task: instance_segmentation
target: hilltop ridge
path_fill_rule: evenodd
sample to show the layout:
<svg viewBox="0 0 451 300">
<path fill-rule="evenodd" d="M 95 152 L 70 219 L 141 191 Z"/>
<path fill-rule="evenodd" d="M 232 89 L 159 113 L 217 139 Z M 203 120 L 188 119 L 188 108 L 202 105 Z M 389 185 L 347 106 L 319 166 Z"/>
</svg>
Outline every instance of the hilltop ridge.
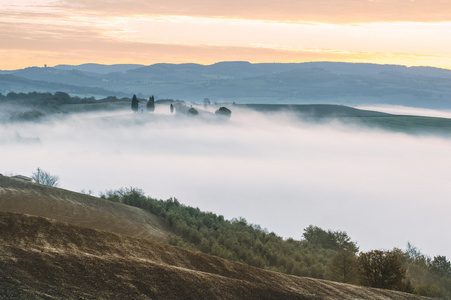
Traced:
<svg viewBox="0 0 451 300">
<path fill-rule="evenodd" d="M 376 289 L 290 275 L 265 270 L 217 257 L 183 249 L 158 242 L 165 240 L 165 222 L 156 221 L 152 215 L 143 215 L 141 210 L 101 199 L 57 188 L 49 187 L 0 176 L 0 279 L 1 299 L 125 299 L 131 297 L 135 299 L 341 299 L 428 299 L 396 291 Z M 132 221 L 136 218 L 140 219 L 136 225 Z"/>
<path fill-rule="evenodd" d="M 46 218 L 14 213 L 0 213 L 0 288 L 3 292 L 0 299 L 29 299 L 128 299 L 132 298 L 137 299 L 344 299 L 427 299 L 400 292 L 368 288 L 314 279 L 293 276 L 251 267 L 243 264 L 151 241 L 78 226 Z"/>
<path fill-rule="evenodd" d="M 95 197 L 58 188 L 41 185 L 7 177 L 8 176 L 0 176 L 0 212 L 11 212 L 27 214 L 55 219 L 73 224 L 151 240 L 154 240 L 166 243 L 168 239 L 168 235 L 171 231 L 165 221 L 151 213 L 138 208 L 116 203 Z"/>
<path fill-rule="evenodd" d="M 203 65 L 191 63 L 179 64 L 171 64 L 159 63 L 148 66 L 138 65 L 113 65 L 85 64 L 77 66 L 61 66 L 42 68 L 36 67 L 10 71 L 0 71 L 0 93 L 6 94 L 10 91 L 21 92 L 50 92 L 63 91 L 74 95 L 95 96 L 95 97 L 135 95 L 146 98 L 154 94 L 163 99 L 179 99 L 192 102 L 199 102 L 206 97 L 215 102 L 298 104 L 313 104 L 320 103 L 350 105 L 384 104 L 441 109 L 449 109 L 451 105 L 450 99 L 451 95 L 450 88 L 451 70 L 426 67 L 410 67 L 395 65 L 383 65 L 359 63 L 321 62 L 297 63 L 260 63 L 236 62 L 220 62 L 212 65 Z"/>
</svg>

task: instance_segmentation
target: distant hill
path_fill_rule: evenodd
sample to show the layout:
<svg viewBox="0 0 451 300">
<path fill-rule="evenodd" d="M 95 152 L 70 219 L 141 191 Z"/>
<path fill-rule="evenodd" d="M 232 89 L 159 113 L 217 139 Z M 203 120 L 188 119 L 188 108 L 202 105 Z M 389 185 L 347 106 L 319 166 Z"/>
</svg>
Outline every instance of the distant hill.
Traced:
<svg viewBox="0 0 451 300">
<path fill-rule="evenodd" d="M 54 68 L 49 67 L 45 68 L 32 67 L 27 69 L 17 70 L 12 72 L 13 75 L 26 78 L 31 80 L 35 80 L 47 82 L 54 82 L 63 84 L 94 87 L 98 87 L 101 83 L 101 79 L 84 72 L 76 70 L 61 70 Z"/>
<path fill-rule="evenodd" d="M 201 103 L 205 97 L 215 102 L 292 104 L 331 104 L 354 105 L 385 104 L 442 109 L 451 109 L 451 70 L 427 67 L 412 67 L 356 63 L 322 62 L 300 63 L 269 63 L 253 64 L 246 62 L 221 62 L 211 65 L 189 64 L 156 64 L 148 66 L 136 65 L 110 65 L 88 64 L 76 66 L 59 65 L 53 68 L 30 68 L 12 71 L 2 71 L 1 74 L 12 74 L 23 79 L 45 82 L 47 87 L 40 83 L 23 81 L 22 84 L 10 84 L 0 81 L 0 92 L 5 93 L 13 89 L 17 92 L 28 92 L 40 87 L 39 91 L 46 89 L 51 92 L 59 90 L 74 94 L 79 93 L 76 88 L 96 88 L 110 92 L 111 96 L 137 95 L 146 98 L 153 94 L 158 99 L 177 99 Z M 67 83 L 70 87 L 58 86 Z"/>
<path fill-rule="evenodd" d="M 58 65 L 53 68 L 60 70 L 75 70 L 85 72 L 102 74 L 106 74 L 116 72 L 123 73 L 128 71 L 132 69 L 136 69 L 144 66 L 145 65 L 133 64 L 122 64 L 106 65 L 91 63 L 79 65 Z"/>
<path fill-rule="evenodd" d="M 345 117 L 389 117 L 394 115 L 375 111 L 363 110 L 341 105 L 314 104 L 308 105 L 300 105 L 292 104 L 294 105 L 278 104 L 235 104 L 236 107 L 248 108 L 260 112 L 291 112 L 299 114 L 303 117 L 317 118 L 334 117 L 342 118 Z"/>
<path fill-rule="evenodd" d="M 9 91 L 20 92 L 49 92 L 54 93 L 58 91 L 63 91 L 72 95 L 72 96 L 95 97 L 106 97 L 112 95 L 123 96 L 124 94 L 106 90 L 100 87 L 92 87 L 67 83 L 62 83 L 58 75 L 53 76 L 53 80 L 56 80 L 57 82 L 51 80 L 49 81 L 43 81 L 44 75 L 41 79 L 41 73 L 30 72 L 30 74 L 34 73 L 35 74 L 24 77 L 11 74 L 0 74 L 0 93 L 6 95 Z M 68 78 L 65 82 L 71 82 Z M 36 79 L 30 79 L 26 77 L 34 78 Z"/>
<path fill-rule="evenodd" d="M 318 104 L 301 105 L 297 104 L 234 104 L 231 108 L 237 107 L 249 109 L 264 113 L 270 113 L 287 112 L 297 116 L 304 121 L 328 121 L 332 119 L 338 120 L 344 124 L 355 126 L 364 126 L 368 128 L 379 129 L 395 132 L 399 132 L 416 135 L 426 135 L 451 137 L 451 119 L 447 118 L 419 116 L 405 115 L 397 115 L 374 111 L 358 109 L 342 105 Z"/>
<path fill-rule="evenodd" d="M 252 64 L 248 62 L 221 62 L 212 65 L 188 64 L 156 64 L 135 69 L 127 71 L 129 74 L 136 73 L 142 74 L 144 76 L 157 76 L 160 78 L 170 78 L 173 80 L 181 81 L 204 80 L 216 80 L 239 79 L 250 78 L 272 74 L 275 74 L 288 71 L 299 67 L 299 64 L 266 63 L 258 64 Z"/>
</svg>

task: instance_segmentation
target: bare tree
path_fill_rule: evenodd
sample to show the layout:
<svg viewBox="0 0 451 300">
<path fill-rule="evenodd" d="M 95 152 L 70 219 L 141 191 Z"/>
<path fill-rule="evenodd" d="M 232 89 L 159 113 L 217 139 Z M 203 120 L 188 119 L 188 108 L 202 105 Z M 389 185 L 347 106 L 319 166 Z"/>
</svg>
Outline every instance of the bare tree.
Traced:
<svg viewBox="0 0 451 300">
<path fill-rule="evenodd" d="M 36 172 L 33 172 L 32 177 L 32 178 L 36 183 L 55 187 L 58 186 L 59 182 L 59 177 L 54 175 L 51 175 L 50 173 L 43 170 L 38 167 Z"/>
</svg>

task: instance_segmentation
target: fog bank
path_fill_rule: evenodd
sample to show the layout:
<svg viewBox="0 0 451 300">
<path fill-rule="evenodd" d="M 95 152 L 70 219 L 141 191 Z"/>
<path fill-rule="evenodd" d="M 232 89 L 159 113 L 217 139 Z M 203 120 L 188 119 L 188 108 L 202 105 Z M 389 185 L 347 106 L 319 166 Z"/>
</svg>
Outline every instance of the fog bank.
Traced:
<svg viewBox="0 0 451 300">
<path fill-rule="evenodd" d="M 401 115 L 427 116 L 430 117 L 451 118 L 451 111 L 447 110 L 438 110 L 422 108 L 416 108 L 394 105 L 369 105 L 365 106 L 357 106 L 356 108 L 364 110 L 378 111 L 392 114 Z"/>
<path fill-rule="evenodd" d="M 408 240 L 428 255 L 451 255 L 451 242 L 444 233 L 451 225 L 451 219 L 448 215 L 451 210 L 451 186 L 448 182 L 451 177 L 451 140 L 437 137 L 422 137 L 344 126 L 337 122 L 319 125 L 304 123 L 289 115 L 266 115 L 234 110 L 230 120 L 202 119 L 172 116 L 157 109 L 156 114 L 134 115 L 128 111 L 111 114 L 81 114 L 49 120 L 42 123 L 18 123 L 0 124 L 0 172 L 29 175 L 38 167 L 61 177 L 60 187 L 74 191 L 91 190 L 96 194 L 106 190 L 130 186 L 142 188 L 147 195 L 158 198 L 176 197 L 182 203 L 231 218 L 241 216 L 284 237 L 300 239 L 304 228 L 312 224 L 328 229 L 346 231 L 362 250 L 404 248 Z"/>
</svg>

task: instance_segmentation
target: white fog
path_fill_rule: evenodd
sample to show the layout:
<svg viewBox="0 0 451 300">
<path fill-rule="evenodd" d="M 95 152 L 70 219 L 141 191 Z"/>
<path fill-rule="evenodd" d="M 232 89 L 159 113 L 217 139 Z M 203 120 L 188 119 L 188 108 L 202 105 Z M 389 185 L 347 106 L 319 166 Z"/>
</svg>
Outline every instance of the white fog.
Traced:
<svg viewBox="0 0 451 300">
<path fill-rule="evenodd" d="M 451 255 L 451 241 L 443 232 L 450 227 L 451 196 L 451 139 L 436 137 L 424 137 L 344 126 L 336 122 L 319 125 L 303 122 L 289 115 L 266 115 L 232 110 L 231 120 L 179 118 L 167 114 L 160 107 L 155 114 L 135 115 L 130 111 L 98 114 L 93 113 L 70 115 L 40 123 L 0 123 L 0 173 L 30 175 L 38 167 L 60 177 L 60 187 L 78 192 L 92 190 L 96 196 L 105 190 L 131 186 L 140 188 L 149 196 L 161 199 L 176 197 L 181 203 L 223 215 L 228 219 L 241 216 L 286 238 L 300 239 L 304 228 L 312 224 L 327 229 L 346 231 L 351 238 L 359 244 L 360 250 L 404 248 L 409 241 L 427 255 Z"/>
</svg>

